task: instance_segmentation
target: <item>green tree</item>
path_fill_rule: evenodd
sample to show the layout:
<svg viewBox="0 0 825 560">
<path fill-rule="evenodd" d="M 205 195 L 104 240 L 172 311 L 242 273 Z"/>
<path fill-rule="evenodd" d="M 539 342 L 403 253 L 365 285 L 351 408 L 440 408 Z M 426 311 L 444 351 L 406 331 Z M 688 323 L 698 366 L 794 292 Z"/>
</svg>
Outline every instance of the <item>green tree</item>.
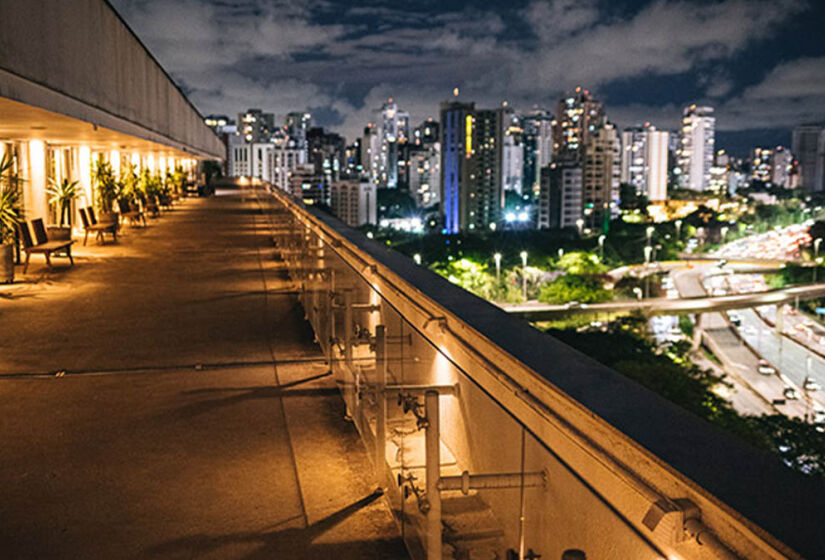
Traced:
<svg viewBox="0 0 825 560">
<path fill-rule="evenodd" d="M 560 304 L 575 301 L 582 303 L 594 303 L 607 301 L 612 298 L 611 292 L 604 287 L 600 278 L 595 276 L 575 274 L 565 274 L 542 286 L 539 291 L 538 300 L 545 303 Z"/>
</svg>

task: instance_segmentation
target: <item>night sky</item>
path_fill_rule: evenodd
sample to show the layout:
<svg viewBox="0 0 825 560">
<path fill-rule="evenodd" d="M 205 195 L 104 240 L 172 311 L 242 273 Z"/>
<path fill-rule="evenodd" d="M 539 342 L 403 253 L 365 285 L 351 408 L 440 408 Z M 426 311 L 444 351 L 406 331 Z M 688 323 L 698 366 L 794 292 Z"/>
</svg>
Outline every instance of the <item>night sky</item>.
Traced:
<svg viewBox="0 0 825 560">
<path fill-rule="evenodd" d="M 411 113 L 411 125 L 427 116 L 437 116 L 439 102 L 449 98 L 454 87 L 460 87 L 461 98 L 492 108 L 504 101 L 517 108 L 553 107 L 561 92 L 581 84 L 595 93 L 606 105 L 608 118 L 623 127 L 648 121 L 662 128 L 676 128 L 683 106 L 693 102 L 712 105 L 717 111 L 717 144 L 743 156 L 748 147 L 790 142 L 789 128 L 798 123 L 825 121 L 825 2 L 818 0 L 631 1 L 551 0 L 488 2 L 429 1 L 383 2 L 244 0 L 111 0 L 115 7 L 203 113 L 234 114 L 251 106 L 282 115 L 291 110 L 311 110 L 317 123 L 343 133 L 351 141 L 375 115 L 383 100 L 390 96 Z"/>
</svg>

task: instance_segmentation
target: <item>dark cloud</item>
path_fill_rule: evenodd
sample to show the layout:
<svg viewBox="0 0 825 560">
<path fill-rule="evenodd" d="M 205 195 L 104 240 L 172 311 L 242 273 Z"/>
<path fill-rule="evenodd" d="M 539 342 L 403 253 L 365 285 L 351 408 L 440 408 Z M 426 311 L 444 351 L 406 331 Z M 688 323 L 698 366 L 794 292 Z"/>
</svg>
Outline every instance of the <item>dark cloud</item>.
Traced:
<svg viewBox="0 0 825 560">
<path fill-rule="evenodd" d="M 437 113 L 439 103 L 458 85 L 463 97 L 494 106 L 506 99 L 512 106 L 552 105 L 562 91 L 579 84 L 604 93 L 609 117 L 622 125 L 650 121 L 662 126 L 676 126 L 683 104 L 693 100 L 716 105 L 721 130 L 787 127 L 805 120 L 820 120 L 825 89 L 825 48 L 820 41 L 787 43 L 817 45 L 802 53 L 766 47 L 790 35 L 789 27 L 821 13 L 821 7 L 794 0 L 650 1 L 540 0 L 493 3 L 421 2 L 400 7 L 395 3 L 374 1 L 360 6 L 330 1 L 112 0 L 114 4 L 170 73 L 187 88 L 194 103 L 205 113 L 231 113 L 254 106 L 280 114 L 315 107 L 325 122 L 352 138 L 372 118 L 385 97 L 392 96 L 417 119 Z M 656 83 L 656 100 L 629 86 Z"/>
</svg>

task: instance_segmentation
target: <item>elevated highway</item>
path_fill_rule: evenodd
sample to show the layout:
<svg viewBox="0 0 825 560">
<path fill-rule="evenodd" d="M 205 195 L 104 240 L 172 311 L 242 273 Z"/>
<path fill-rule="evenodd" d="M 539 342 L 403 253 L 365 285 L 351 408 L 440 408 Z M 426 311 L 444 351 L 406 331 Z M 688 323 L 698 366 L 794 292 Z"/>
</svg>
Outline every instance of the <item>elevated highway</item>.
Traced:
<svg viewBox="0 0 825 560">
<path fill-rule="evenodd" d="M 764 305 L 775 305 L 800 300 L 812 299 L 825 296 L 825 283 L 815 284 L 755 293 L 720 296 L 683 298 L 676 299 L 660 298 L 575 305 L 557 305 L 529 302 L 525 304 L 502 304 L 501 307 L 510 313 L 532 321 L 547 321 L 575 315 L 598 314 L 602 313 L 606 314 L 640 312 L 647 316 L 704 313 L 756 307 Z"/>
</svg>

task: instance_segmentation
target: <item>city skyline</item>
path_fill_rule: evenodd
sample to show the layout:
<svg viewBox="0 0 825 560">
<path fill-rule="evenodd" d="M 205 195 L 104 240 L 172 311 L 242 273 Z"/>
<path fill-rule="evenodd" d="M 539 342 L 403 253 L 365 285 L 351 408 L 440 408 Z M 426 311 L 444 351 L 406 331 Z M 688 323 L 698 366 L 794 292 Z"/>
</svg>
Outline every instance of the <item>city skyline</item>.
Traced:
<svg viewBox="0 0 825 560">
<path fill-rule="evenodd" d="M 375 4 L 368 8 L 328 2 L 292 3 L 249 0 L 245 2 L 114 0 L 113 4 L 203 113 L 232 113 L 247 107 L 259 107 L 280 115 L 293 110 L 310 110 L 317 123 L 354 139 L 386 98 L 392 97 L 409 112 L 412 123 L 437 114 L 439 103 L 450 98 L 453 87 L 459 87 L 463 98 L 493 108 L 506 99 L 514 108 L 552 107 L 559 94 L 579 85 L 595 90 L 620 128 L 651 122 L 661 129 L 677 129 L 683 105 L 694 103 L 715 106 L 720 145 L 741 156 L 753 145 L 789 144 L 792 125 L 822 120 L 819 108 L 825 96 L 825 46 L 816 40 L 815 23 L 824 7 L 804 2 L 749 2 L 730 0 L 717 3 L 657 2 L 582 3 L 537 1 L 473 6 L 455 2 L 417 4 L 415 10 Z"/>
</svg>

